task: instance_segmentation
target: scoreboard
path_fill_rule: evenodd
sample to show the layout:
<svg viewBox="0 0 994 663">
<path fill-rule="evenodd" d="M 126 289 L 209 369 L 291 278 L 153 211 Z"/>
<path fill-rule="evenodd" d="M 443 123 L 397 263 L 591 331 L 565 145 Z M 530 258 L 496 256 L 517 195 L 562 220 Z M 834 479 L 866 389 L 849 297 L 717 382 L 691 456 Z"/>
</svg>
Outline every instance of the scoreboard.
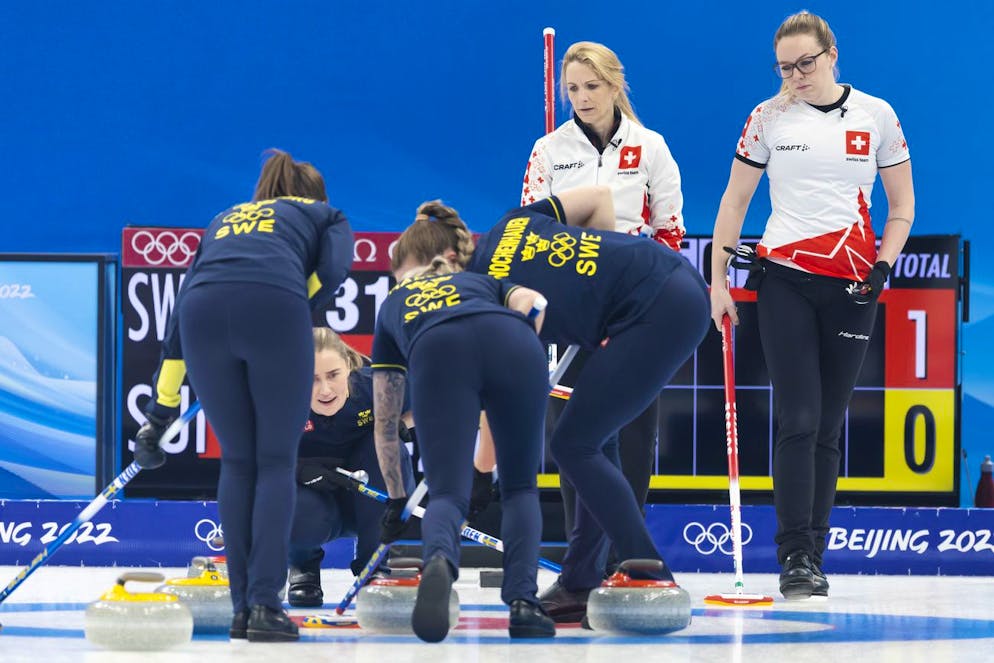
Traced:
<svg viewBox="0 0 994 663">
<path fill-rule="evenodd" d="M 958 503 L 959 409 L 958 333 L 960 239 L 956 236 L 923 236 L 910 238 L 881 297 L 868 352 L 847 413 L 840 440 L 839 502 L 918 505 Z M 686 500 L 690 493 L 728 490 L 721 339 L 713 324 L 706 338 L 660 396 L 659 445 L 650 487 L 655 492 L 649 499 Z M 755 293 L 741 288 L 747 274 L 736 270 L 730 277 L 741 323 L 734 329 L 735 371 L 741 486 L 744 493 L 772 492 L 772 458 L 776 430 L 773 395 L 764 361 L 756 317 Z M 711 238 L 685 239 L 683 253 L 710 282 Z M 554 463 L 546 453 L 540 483 L 544 487 L 559 486 Z"/>
<path fill-rule="evenodd" d="M 880 299 L 875 329 L 842 432 L 839 501 L 884 504 L 929 505 L 958 503 L 959 407 L 959 348 L 960 238 L 956 236 L 920 236 L 910 238 Z M 728 484 L 720 334 L 713 328 L 660 396 L 659 443 L 651 484 L 651 501 L 724 500 Z M 189 235 L 200 230 L 127 228 L 123 244 L 124 378 L 122 417 L 123 459 L 130 460 L 129 441 L 137 431 L 139 410 L 148 394 L 165 323 L 186 265 L 172 258 L 192 255 L 196 247 Z M 744 493 L 761 496 L 772 491 L 771 467 L 775 432 L 773 398 L 756 324 L 755 293 L 740 288 L 746 273 L 734 271 L 731 281 L 741 320 L 734 338 L 741 486 Z M 394 282 L 389 273 L 389 256 L 398 233 L 357 233 L 352 271 L 340 289 L 333 306 L 315 316 L 315 324 L 330 326 L 364 354 L 371 348 L 375 316 Z M 163 497 L 211 497 L 217 480 L 217 445 L 200 414 L 169 451 L 175 455 L 162 469 L 136 477 L 127 494 Z M 687 237 L 681 252 L 710 281 L 711 238 Z M 538 485 L 552 490 L 559 485 L 556 464 L 547 451 L 543 455 Z M 184 386 L 184 407 L 196 397 Z M 158 250 L 173 251 L 169 260 L 159 255 Z"/>
</svg>

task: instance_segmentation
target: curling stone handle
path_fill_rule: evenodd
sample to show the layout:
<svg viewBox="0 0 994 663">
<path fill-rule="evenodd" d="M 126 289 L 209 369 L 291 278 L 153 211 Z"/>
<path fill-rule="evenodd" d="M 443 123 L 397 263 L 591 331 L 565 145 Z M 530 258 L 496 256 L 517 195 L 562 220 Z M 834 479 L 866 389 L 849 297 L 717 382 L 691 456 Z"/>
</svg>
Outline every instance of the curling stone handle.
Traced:
<svg viewBox="0 0 994 663">
<path fill-rule="evenodd" d="M 631 559 L 621 562 L 618 566 L 616 571 L 630 575 L 631 571 L 647 573 L 661 573 L 665 567 L 664 563 L 660 560 L 652 559 Z"/>
<path fill-rule="evenodd" d="M 154 572 L 127 572 L 120 575 L 117 581 L 117 584 L 123 587 L 128 581 L 141 582 L 159 583 L 164 582 L 165 578 L 162 574 Z"/>
<path fill-rule="evenodd" d="M 419 571 L 423 570 L 424 566 L 423 560 L 419 558 L 409 557 L 400 557 L 391 559 L 387 562 L 387 566 L 392 570 L 411 569 L 415 569 Z"/>
</svg>

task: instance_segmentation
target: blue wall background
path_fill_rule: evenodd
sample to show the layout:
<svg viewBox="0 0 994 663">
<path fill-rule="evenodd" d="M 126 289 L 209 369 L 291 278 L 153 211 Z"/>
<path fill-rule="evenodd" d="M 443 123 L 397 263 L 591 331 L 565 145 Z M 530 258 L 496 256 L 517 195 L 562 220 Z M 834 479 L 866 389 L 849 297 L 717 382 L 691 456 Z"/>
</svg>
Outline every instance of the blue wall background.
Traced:
<svg viewBox="0 0 994 663">
<path fill-rule="evenodd" d="M 994 451 L 994 281 L 994 234 L 989 203 L 994 166 L 983 148 L 994 143 L 989 114 L 994 99 L 990 35 L 994 29 L 994 3 L 979 0 L 941 3 L 902 0 L 809 2 L 590 2 L 436 0 L 430 4 L 303 0 L 39 2 L 2 4 L 0 18 L 4 40 L 0 114 L 4 199 L 0 251 L 48 252 L 117 251 L 123 224 L 204 225 L 219 209 L 250 196 L 265 147 L 277 146 L 316 164 L 324 172 L 332 199 L 361 230 L 400 230 L 420 201 L 441 196 L 479 230 L 517 201 L 528 150 L 543 130 L 542 27 L 557 28 L 557 64 L 568 44 L 585 38 L 609 44 L 625 63 L 635 106 L 644 123 L 665 135 L 684 177 L 685 215 L 688 232 L 709 235 L 741 125 L 754 104 L 776 92 L 771 37 L 784 16 L 804 8 L 826 16 L 839 38 L 841 80 L 889 100 L 901 117 L 912 152 L 917 194 L 916 233 L 960 233 L 974 244 L 972 319 L 963 335 L 963 438 L 972 480 L 963 493 L 972 495 L 983 454 Z M 770 206 L 762 187 L 750 211 L 744 231 L 759 234 Z M 878 187 L 873 218 L 885 219 L 885 197 Z"/>
</svg>

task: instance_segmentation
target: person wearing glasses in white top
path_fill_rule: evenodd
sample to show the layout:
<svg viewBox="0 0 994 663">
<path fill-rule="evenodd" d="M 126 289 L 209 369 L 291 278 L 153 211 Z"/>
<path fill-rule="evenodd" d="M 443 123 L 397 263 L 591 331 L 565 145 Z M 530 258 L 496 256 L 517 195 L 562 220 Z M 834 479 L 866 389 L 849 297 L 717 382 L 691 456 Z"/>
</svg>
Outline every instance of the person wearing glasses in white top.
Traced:
<svg viewBox="0 0 994 663">
<path fill-rule="evenodd" d="M 783 82 L 780 93 L 754 107 L 739 138 L 730 176 L 715 220 L 711 291 L 712 317 L 718 329 L 725 314 L 738 324 L 735 305 L 727 288 L 725 247 L 736 247 L 747 208 L 764 171 L 768 174 L 772 212 L 750 263 L 760 335 L 773 389 L 777 432 L 773 462 L 774 501 L 778 520 L 777 538 L 781 593 L 790 600 L 828 594 L 829 584 L 821 568 L 839 469 L 841 428 L 874 326 L 878 298 L 896 258 L 904 248 L 914 217 L 914 193 L 909 150 L 899 121 L 889 103 L 836 81 L 839 48 L 825 19 L 803 11 L 787 18 L 775 34 L 776 73 Z M 889 205 L 879 249 L 871 222 L 871 192 L 878 173 Z"/>
</svg>

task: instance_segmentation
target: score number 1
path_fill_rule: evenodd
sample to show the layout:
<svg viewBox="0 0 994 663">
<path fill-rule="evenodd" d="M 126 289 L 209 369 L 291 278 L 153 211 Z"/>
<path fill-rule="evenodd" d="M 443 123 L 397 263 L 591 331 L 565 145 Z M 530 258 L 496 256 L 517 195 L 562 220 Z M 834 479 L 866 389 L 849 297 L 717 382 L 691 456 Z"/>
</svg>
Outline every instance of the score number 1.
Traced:
<svg viewBox="0 0 994 663">
<path fill-rule="evenodd" d="M 927 327 L 927 315 L 925 310 L 908 310 L 907 315 L 908 319 L 914 323 L 915 329 L 915 340 L 914 344 L 915 360 L 915 378 L 922 379 L 926 379 L 926 349 Z"/>
</svg>

